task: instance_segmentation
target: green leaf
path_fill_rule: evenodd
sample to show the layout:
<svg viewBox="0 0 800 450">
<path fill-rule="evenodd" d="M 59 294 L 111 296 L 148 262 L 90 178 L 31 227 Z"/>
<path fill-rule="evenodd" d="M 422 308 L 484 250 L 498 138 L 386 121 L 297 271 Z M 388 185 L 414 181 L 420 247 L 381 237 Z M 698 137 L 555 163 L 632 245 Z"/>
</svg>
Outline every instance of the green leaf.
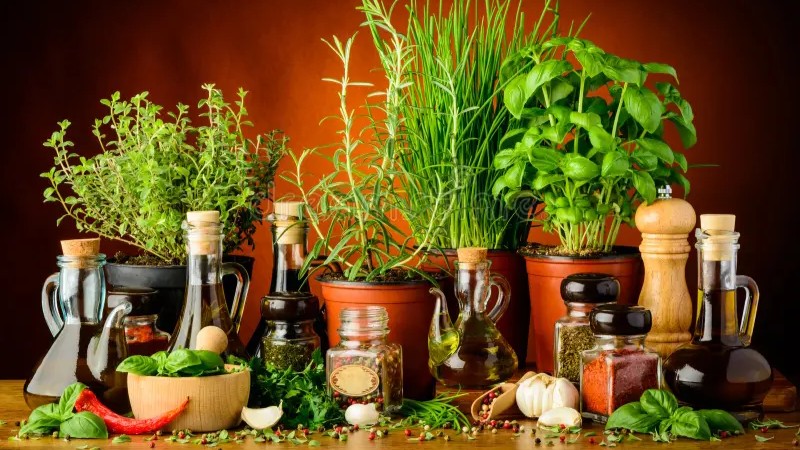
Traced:
<svg viewBox="0 0 800 450">
<path fill-rule="evenodd" d="M 224 362 L 219 354 L 206 350 L 194 350 L 194 352 L 201 360 L 204 372 L 209 372 L 217 370 L 220 370 L 224 368 Z"/>
<path fill-rule="evenodd" d="M 112 439 L 112 444 L 118 444 L 131 442 L 132 440 L 130 437 L 124 434 L 122 434 L 117 436 Z"/>
<path fill-rule="evenodd" d="M 20 435 L 29 434 L 47 434 L 58 428 L 61 422 L 62 415 L 59 407 L 55 404 L 46 404 L 38 407 L 33 410 L 25 423 L 21 428 L 19 432 Z"/>
<path fill-rule="evenodd" d="M 673 152 L 675 162 L 677 162 L 679 166 L 682 170 L 684 172 L 688 171 L 688 162 L 684 154 L 677 152 Z"/>
<path fill-rule="evenodd" d="M 68 435 L 74 438 L 99 438 L 104 439 L 108 438 L 108 432 L 105 424 L 101 418 L 90 412 L 86 411 L 82 411 L 77 413 L 69 419 L 61 423 L 59 431 L 59 435 Z"/>
<path fill-rule="evenodd" d="M 71 416 L 76 401 L 81 392 L 87 387 L 82 383 L 74 383 L 66 387 L 59 400 L 58 408 L 60 412 L 60 416 L 61 420 L 65 420 Z"/>
<path fill-rule="evenodd" d="M 543 147 L 533 147 L 529 153 L 529 158 L 530 164 L 534 166 L 538 170 L 546 172 L 552 172 L 557 169 L 564 155 L 564 154 L 551 148 Z"/>
<path fill-rule="evenodd" d="M 550 185 L 564 180 L 564 176 L 556 174 L 548 174 L 543 172 L 539 172 L 534 179 L 531 187 L 535 190 L 541 191 L 541 190 Z"/>
<path fill-rule="evenodd" d="M 493 161 L 493 165 L 495 169 L 500 170 L 504 169 L 510 166 L 514 163 L 517 158 L 516 154 L 514 150 L 506 149 L 507 150 L 502 150 L 496 154 Z"/>
<path fill-rule="evenodd" d="M 662 141 L 657 139 L 643 138 L 636 141 L 640 147 L 648 151 L 653 154 L 659 159 L 670 165 L 674 162 L 675 156 L 669 145 Z"/>
<path fill-rule="evenodd" d="M 667 74 L 672 76 L 677 82 L 678 80 L 677 73 L 673 67 L 669 65 L 660 63 L 656 63 L 647 63 L 643 64 L 643 68 L 649 73 Z"/>
<path fill-rule="evenodd" d="M 321 446 L 321 443 L 318 441 L 313 439 L 308 441 L 308 446 L 311 447 L 317 447 Z"/>
<path fill-rule="evenodd" d="M 647 73 L 642 70 L 642 66 L 637 62 L 620 58 L 612 55 L 607 54 L 605 58 L 605 64 L 603 68 L 603 73 L 612 80 L 639 86 L 643 85 L 646 78 Z"/>
<path fill-rule="evenodd" d="M 604 52 L 587 49 L 574 52 L 576 58 L 580 63 L 585 72 L 588 77 L 593 77 L 599 74 L 603 71 L 605 64 Z"/>
<path fill-rule="evenodd" d="M 706 409 L 697 411 L 706 421 L 712 433 L 716 433 L 720 431 L 726 431 L 730 433 L 734 433 L 739 432 L 744 433 L 744 428 L 739 421 L 726 411 L 717 409 Z"/>
<path fill-rule="evenodd" d="M 642 87 L 629 85 L 624 93 L 623 99 L 625 107 L 629 114 L 648 132 L 653 133 L 658 129 L 664 109 L 663 105 L 656 95 L 646 87 Z"/>
<path fill-rule="evenodd" d="M 669 121 L 673 123 L 676 127 L 684 147 L 686 148 L 690 148 L 696 144 L 697 139 L 696 130 L 693 124 L 689 121 L 685 120 L 681 117 L 673 115 L 668 118 Z"/>
<path fill-rule="evenodd" d="M 561 76 L 565 72 L 573 69 L 570 63 L 564 60 L 549 59 L 533 67 L 526 77 L 525 82 L 525 100 L 535 94 L 540 87 L 554 78 Z"/>
<path fill-rule="evenodd" d="M 588 181 L 598 176 L 600 172 L 599 167 L 593 162 L 587 158 L 579 155 L 570 153 L 565 155 L 560 165 L 564 175 L 575 180 L 582 181 Z"/>
<path fill-rule="evenodd" d="M 648 204 L 652 204 L 655 200 L 657 192 L 654 181 L 650 175 L 646 172 L 638 171 L 635 170 L 632 172 L 633 176 L 633 183 L 635 188 L 639 194 Z"/>
<path fill-rule="evenodd" d="M 503 190 L 509 187 L 504 178 L 505 177 L 498 177 L 495 181 L 492 186 L 492 197 L 498 197 Z M 322 241 L 317 241 L 320 242 Z"/>
<path fill-rule="evenodd" d="M 569 113 L 569 121 L 574 124 L 581 126 L 582 128 L 599 127 L 601 126 L 601 121 L 600 117 L 596 114 L 592 113 L 579 113 L 573 111 Z"/>
<path fill-rule="evenodd" d="M 658 389 L 648 389 L 641 395 L 640 402 L 643 410 L 648 414 L 657 416 L 663 419 L 668 418 L 678 409 L 678 405 L 677 400 L 673 394 L 667 391 Z"/>
<path fill-rule="evenodd" d="M 613 412 L 609 418 L 605 428 L 610 429 L 620 428 L 642 433 L 650 433 L 656 431 L 661 419 L 658 417 L 648 415 L 643 409 L 640 402 L 633 402 L 622 406 Z"/>
<path fill-rule="evenodd" d="M 512 79 L 506 86 L 503 93 L 504 94 L 503 98 L 504 104 L 508 110 L 516 119 L 520 119 L 525 104 L 530 96 L 526 92 L 525 88 L 526 82 L 526 75 L 519 75 Z"/>
<path fill-rule="evenodd" d="M 647 150 L 641 148 L 637 148 L 631 155 L 632 159 L 636 162 L 641 170 L 648 171 L 652 171 L 657 168 L 658 164 L 658 158 Z"/>
<path fill-rule="evenodd" d="M 601 176 L 605 178 L 611 178 L 620 177 L 624 175 L 630 167 L 630 164 L 627 157 L 624 153 L 617 151 L 611 151 L 604 156 L 603 158 L 601 170 Z"/>
<path fill-rule="evenodd" d="M 152 376 L 157 374 L 158 370 L 158 363 L 151 357 L 140 355 L 135 355 L 126 358 L 117 367 L 116 371 L 131 373 L 142 376 Z"/>
<path fill-rule="evenodd" d="M 522 161 L 518 161 L 506 171 L 503 177 L 506 183 L 507 187 L 513 190 L 518 189 L 521 187 L 525 170 L 526 162 Z"/>
<path fill-rule="evenodd" d="M 688 408 L 679 408 L 670 418 L 672 425 L 671 431 L 674 435 L 701 440 L 709 440 L 711 436 L 711 432 L 708 424 L 704 418 L 699 413 Z"/>
<path fill-rule="evenodd" d="M 575 90 L 574 86 L 568 81 L 562 78 L 557 78 L 551 81 L 550 100 L 551 104 L 565 98 Z"/>
<path fill-rule="evenodd" d="M 590 141 L 593 147 L 598 148 L 602 150 L 608 150 L 613 147 L 614 141 L 614 137 L 604 129 L 599 126 L 594 127 L 589 127 L 587 130 L 589 135 Z"/>
<path fill-rule="evenodd" d="M 200 358 L 192 351 L 188 349 L 179 349 L 171 352 L 168 357 L 165 366 L 168 374 L 176 374 L 180 371 L 193 366 L 197 366 L 202 364 Z"/>
<path fill-rule="evenodd" d="M 759 435 L 755 435 L 755 437 L 756 441 L 761 442 L 766 442 L 775 438 L 775 436 L 772 436 L 768 437 Z"/>
</svg>

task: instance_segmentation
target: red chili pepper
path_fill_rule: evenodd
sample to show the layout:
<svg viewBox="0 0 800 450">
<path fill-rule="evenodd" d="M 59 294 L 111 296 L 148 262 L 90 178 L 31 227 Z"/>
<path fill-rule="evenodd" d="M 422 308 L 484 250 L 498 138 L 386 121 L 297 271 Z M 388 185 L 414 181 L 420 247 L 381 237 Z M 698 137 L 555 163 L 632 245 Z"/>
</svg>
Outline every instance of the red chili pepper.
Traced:
<svg viewBox="0 0 800 450">
<path fill-rule="evenodd" d="M 77 411 L 89 411 L 100 417 L 105 423 L 110 433 L 121 434 L 135 435 L 152 433 L 164 427 L 177 418 L 187 407 L 189 400 L 188 398 L 178 407 L 157 417 L 145 419 L 134 419 L 125 417 L 117 414 L 109 409 L 98 400 L 95 394 L 88 389 L 84 389 L 79 395 L 75 403 L 75 407 Z"/>
</svg>

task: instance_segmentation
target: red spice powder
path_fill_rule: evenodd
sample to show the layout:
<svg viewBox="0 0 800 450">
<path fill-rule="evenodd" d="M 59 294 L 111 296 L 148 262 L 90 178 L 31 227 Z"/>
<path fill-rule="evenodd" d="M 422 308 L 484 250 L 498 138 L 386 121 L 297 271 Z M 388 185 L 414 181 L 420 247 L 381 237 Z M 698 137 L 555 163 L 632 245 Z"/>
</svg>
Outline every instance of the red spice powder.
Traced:
<svg viewBox="0 0 800 450">
<path fill-rule="evenodd" d="M 647 353 L 636 350 L 615 350 L 603 351 L 592 361 L 584 366 L 582 384 L 582 398 L 584 410 L 590 412 L 603 415 L 610 415 L 615 410 L 626 403 L 637 401 L 645 390 L 652 388 L 658 388 L 658 355 Z"/>
</svg>

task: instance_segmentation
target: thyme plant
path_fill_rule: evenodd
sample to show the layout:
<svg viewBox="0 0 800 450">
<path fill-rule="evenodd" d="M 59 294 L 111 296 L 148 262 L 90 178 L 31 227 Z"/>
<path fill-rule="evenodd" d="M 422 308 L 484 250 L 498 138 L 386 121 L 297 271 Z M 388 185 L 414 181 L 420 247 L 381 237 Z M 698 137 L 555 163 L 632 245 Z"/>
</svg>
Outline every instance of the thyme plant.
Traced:
<svg viewBox="0 0 800 450">
<path fill-rule="evenodd" d="M 224 101 L 222 92 L 211 84 L 202 86 L 206 93 L 197 105 L 203 124 L 192 124 L 189 106 L 178 104 L 175 110 L 163 115 L 163 107 L 150 101 L 146 91 L 125 100 L 116 92 L 100 102 L 108 108 L 108 114 L 94 122 L 93 132 L 102 152 L 87 158 L 70 151 L 74 144 L 65 137 L 71 122 L 64 120 L 44 145 L 55 151 L 53 168 L 41 175 L 51 183 L 44 191 L 45 202 L 58 202 L 65 212 L 56 223 L 68 217 L 74 221 L 78 230 L 127 243 L 155 258 L 162 264 L 182 263 L 186 257 L 181 225 L 188 210 L 220 210 L 224 233 L 224 249 L 227 253 L 245 245 L 253 246 L 253 233 L 262 219 L 261 202 L 270 197 L 270 187 L 280 160 L 286 151 L 287 138 L 277 130 L 261 135 L 253 141 L 245 137 L 244 127 L 251 126 L 244 103 L 246 92 L 240 89 L 234 106 Z"/>
<path fill-rule="evenodd" d="M 503 194 L 508 204 L 528 195 L 546 203 L 536 216 L 545 231 L 556 233 L 560 239 L 559 253 L 581 254 L 611 251 L 622 223 L 633 225 L 633 215 L 639 202 L 653 203 L 659 186 L 672 183 L 680 184 L 688 195 L 690 184 L 684 174 L 689 168 L 685 155 L 672 149 L 665 139 L 665 123 L 675 126 L 685 149 L 694 146 L 696 139 L 692 108 L 671 82 L 655 82 L 655 90 L 644 84 L 649 74 L 665 74 L 678 81 L 675 69 L 665 64 L 636 62 L 607 53 L 590 41 L 574 37 L 554 37 L 545 41 L 527 46 L 504 61 L 504 72 L 519 73 L 504 86 L 503 102 L 516 120 L 500 142 L 501 151 L 494 157 L 494 166 L 504 174 L 495 181 L 493 188 L 494 195 Z"/>
<path fill-rule="evenodd" d="M 397 113 L 402 119 L 398 165 L 401 174 L 400 181 L 408 201 L 406 218 L 418 245 L 439 248 L 474 246 L 513 250 L 527 233 L 527 207 L 508 207 L 491 196 L 491 188 L 502 173 L 493 168 L 492 161 L 499 150 L 501 138 L 509 127 L 511 116 L 500 97 L 504 82 L 500 79 L 501 63 L 506 56 L 554 31 L 558 21 L 557 13 L 546 4 L 531 34 L 524 33 L 525 16 L 519 3 L 514 10 L 511 0 L 485 0 L 480 12 L 480 0 L 456 2 L 447 10 L 439 3 L 433 8 L 430 1 L 410 0 L 406 6 L 409 16 L 405 29 L 398 28 L 391 18 L 398 1 L 386 7 L 382 0 L 363 0 L 361 8 L 387 78 L 401 74 L 403 84 L 398 84 Z M 431 208 L 444 192 L 446 201 Z M 398 43 L 402 44 L 402 53 L 395 53 Z M 542 26 L 548 16 L 552 19 L 547 27 Z"/>
</svg>

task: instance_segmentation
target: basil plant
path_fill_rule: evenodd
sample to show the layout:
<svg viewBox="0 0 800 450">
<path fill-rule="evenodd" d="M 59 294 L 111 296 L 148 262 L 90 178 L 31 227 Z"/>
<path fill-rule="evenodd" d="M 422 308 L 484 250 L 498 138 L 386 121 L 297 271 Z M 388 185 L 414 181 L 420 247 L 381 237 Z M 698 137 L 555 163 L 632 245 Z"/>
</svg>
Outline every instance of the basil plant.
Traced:
<svg viewBox="0 0 800 450">
<path fill-rule="evenodd" d="M 622 223 L 632 224 L 636 204 L 655 201 L 658 186 L 675 183 L 689 193 L 690 183 L 684 175 L 688 168 L 686 157 L 665 142 L 665 123 L 670 122 L 676 129 L 684 148 L 693 146 L 696 140 L 692 108 L 671 82 L 655 82 L 655 91 L 644 84 L 649 74 L 659 74 L 678 84 L 675 69 L 665 64 L 636 62 L 607 53 L 588 40 L 571 37 L 554 37 L 549 40 L 529 46 L 509 57 L 502 66 L 503 100 L 516 122 L 503 137 L 500 150 L 494 159 L 494 167 L 504 172 L 493 186 L 493 196 L 502 196 L 509 205 L 521 196 L 532 196 L 545 204 L 533 218 L 548 232 L 556 233 L 561 241 L 557 253 L 571 255 L 610 252 Z"/>
</svg>

